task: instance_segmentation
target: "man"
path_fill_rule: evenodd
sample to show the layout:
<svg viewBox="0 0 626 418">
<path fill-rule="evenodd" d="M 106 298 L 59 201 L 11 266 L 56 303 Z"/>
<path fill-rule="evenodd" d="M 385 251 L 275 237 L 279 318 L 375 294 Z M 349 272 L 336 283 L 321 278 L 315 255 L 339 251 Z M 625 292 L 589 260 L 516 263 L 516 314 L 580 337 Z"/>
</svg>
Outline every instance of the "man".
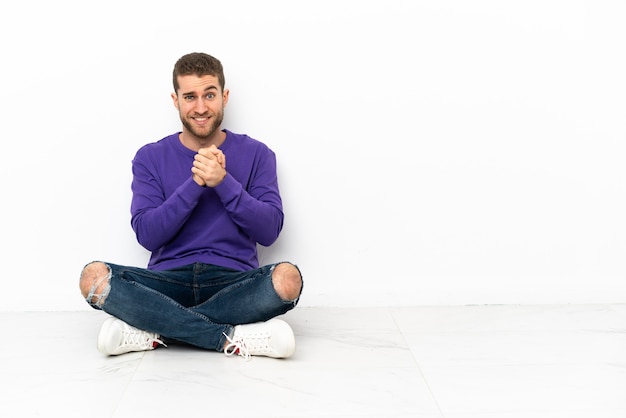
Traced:
<svg viewBox="0 0 626 418">
<path fill-rule="evenodd" d="M 295 347 L 294 335 L 289 325 L 276 317 L 294 308 L 302 291 L 302 276 L 296 265 L 284 262 L 259 267 L 256 243 L 269 247 L 278 238 L 284 218 L 277 180 L 275 154 L 260 141 L 220 128 L 229 96 L 220 60 L 203 53 L 190 53 L 180 58 L 174 66 L 172 99 L 182 121 L 182 131 L 141 147 L 133 160 L 131 223 L 139 243 L 152 253 L 147 268 L 130 267 L 99 261 L 88 263 L 80 274 L 80 291 L 90 305 L 111 315 L 103 324 L 96 347 L 104 354 L 117 355 L 132 351 L 150 350 L 169 341 L 177 341 L 210 350 L 224 351 L 228 355 L 237 354 L 249 359 L 252 354 L 284 359 L 293 354 Z"/>
</svg>

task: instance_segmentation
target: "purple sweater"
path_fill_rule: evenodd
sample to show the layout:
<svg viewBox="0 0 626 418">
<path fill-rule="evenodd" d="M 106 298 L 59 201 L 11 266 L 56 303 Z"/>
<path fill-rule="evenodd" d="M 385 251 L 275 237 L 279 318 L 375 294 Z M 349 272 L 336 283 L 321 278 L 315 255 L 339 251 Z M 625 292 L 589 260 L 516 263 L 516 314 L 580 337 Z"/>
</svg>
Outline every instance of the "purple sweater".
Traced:
<svg viewBox="0 0 626 418">
<path fill-rule="evenodd" d="M 226 157 L 227 174 L 223 182 L 214 188 L 199 186 L 192 178 L 191 169 L 195 153 L 183 146 L 179 140 L 179 133 L 172 134 L 154 143 L 147 144 L 138 150 L 132 163 L 133 179 L 132 183 L 131 224 L 139 243 L 152 253 L 147 268 L 155 270 L 170 269 L 197 262 L 217 265 L 243 271 L 258 267 L 257 243 L 268 247 L 277 239 L 282 228 L 284 218 L 276 171 L 276 155 L 266 145 L 250 137 L 225 130 L 227 138 L 220 148 Z"/>
</svg>

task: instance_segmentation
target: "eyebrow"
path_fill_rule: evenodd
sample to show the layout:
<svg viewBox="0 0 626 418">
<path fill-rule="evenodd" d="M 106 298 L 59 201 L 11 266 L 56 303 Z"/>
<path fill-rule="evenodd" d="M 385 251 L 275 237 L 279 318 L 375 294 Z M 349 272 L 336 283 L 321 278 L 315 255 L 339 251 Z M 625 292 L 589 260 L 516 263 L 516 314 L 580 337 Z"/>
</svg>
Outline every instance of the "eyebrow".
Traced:
<svg viewBox="0 0 626 418">
<path fill-rule="evenodd" d="M 218 87 L 213 85 L 207 86 L 204 90 L 205 93 L 211 90 L 218 90 Z M 195 92 L 183 92 L 180 94 L 185 96 L 188 95 L 195 95 Z"/>
</svg>

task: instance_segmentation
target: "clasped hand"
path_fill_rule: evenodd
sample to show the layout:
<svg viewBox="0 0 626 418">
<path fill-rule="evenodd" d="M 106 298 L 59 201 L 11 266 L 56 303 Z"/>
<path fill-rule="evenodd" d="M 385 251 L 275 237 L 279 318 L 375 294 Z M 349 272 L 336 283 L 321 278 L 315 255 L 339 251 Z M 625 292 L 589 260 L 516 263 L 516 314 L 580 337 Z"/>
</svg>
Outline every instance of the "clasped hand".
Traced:
<svg viewBox="0 0 626 418">
<path fill-rule="evenodd" d="M 214 187 L 221 183 L 226 175 L 226 158 L 222 151 L 218 149 L 214 144 L 209 147 L 200 149 L 194 158 L 193 166 L 191 170 L 193 175 L 193 180 L 201 186 Z"/>
</svg>

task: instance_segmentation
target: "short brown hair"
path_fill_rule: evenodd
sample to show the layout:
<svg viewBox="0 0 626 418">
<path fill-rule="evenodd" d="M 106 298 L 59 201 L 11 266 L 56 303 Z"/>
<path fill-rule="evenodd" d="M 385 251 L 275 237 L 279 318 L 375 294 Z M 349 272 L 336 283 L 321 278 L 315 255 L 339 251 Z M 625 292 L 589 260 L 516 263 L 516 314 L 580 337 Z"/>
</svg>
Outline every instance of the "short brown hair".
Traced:
<svg viewBox="0 0 626 418">
<path fill-rule="evenodd" d="M 175 64 L 173 72 L 173 81 L 174 91 L 178 92 L 179 87 L 178 76 L 185 75 L 195 75 L 200 76 L 209 75 L 217 77 L 223 93 L 225 85 L 225 80 L 222 63 L 218 59 L 205 53 L 194 52 L 182 56 Z"/>
</svg>

